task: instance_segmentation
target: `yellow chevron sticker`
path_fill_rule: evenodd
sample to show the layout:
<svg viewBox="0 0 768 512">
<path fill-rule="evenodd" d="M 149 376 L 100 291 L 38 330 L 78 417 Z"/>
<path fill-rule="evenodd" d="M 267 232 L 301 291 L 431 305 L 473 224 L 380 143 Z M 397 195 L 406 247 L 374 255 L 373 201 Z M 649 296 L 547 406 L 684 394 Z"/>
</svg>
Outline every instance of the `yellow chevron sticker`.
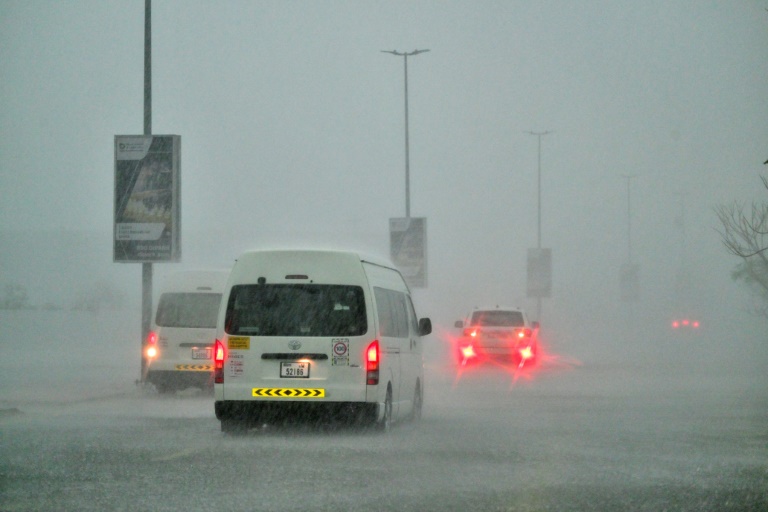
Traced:
<svg viewBox="0 0 768 512">
<path fill-rule="evenodd" d="M 213 371 L 213 365 L 197 365 L 183 364 L 179 364 L 175 365 L 175 369 L 179 371 Z"/>
<path fill-rule="evenodd" d="M 312 389 L 298 388 L 252 388 L 252 396 L 255 397 L 289 398 L 321 398 L 325 397 L 325 390 L 321 388 Z"/>
</svg>

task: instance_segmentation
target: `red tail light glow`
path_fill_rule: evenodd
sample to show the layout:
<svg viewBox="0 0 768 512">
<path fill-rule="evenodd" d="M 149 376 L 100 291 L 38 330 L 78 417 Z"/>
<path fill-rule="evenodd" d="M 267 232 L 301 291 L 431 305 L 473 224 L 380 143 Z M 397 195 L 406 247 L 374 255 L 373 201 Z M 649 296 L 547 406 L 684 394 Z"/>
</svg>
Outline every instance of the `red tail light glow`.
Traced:
<svg viewBox="0 0 768 512">
<path fill-rule="evenodd" d="M 366 351 L 366 385 L 377 385 L 379 382 L 379 372 L 380 352 L 378 340 L 374 340 L 369 345 Z"/>
<path fill-rule="evenodd" d="M 156 332 L 150 331 L 147 336 L 146 344 L 145 355 L 148 359 L 152 359 L 158 356 L 157 341 L 158 337 Z"/>
<path fill-rule="evenodd" d="M 533 358 L 533 352 L 531 347 L 525 347 L 519 351 L 521 357 L 523 361 Z"/>
<path fill-rule="evenodd" d="M 224 361 L 226 357 L 226 350 L 224 345 L 221 341 L 217 339 L 214 346 L 214 383 L 222 384 L 224 380 L 224 374 L 223 369 L 224 365 Z"/>
</svg>

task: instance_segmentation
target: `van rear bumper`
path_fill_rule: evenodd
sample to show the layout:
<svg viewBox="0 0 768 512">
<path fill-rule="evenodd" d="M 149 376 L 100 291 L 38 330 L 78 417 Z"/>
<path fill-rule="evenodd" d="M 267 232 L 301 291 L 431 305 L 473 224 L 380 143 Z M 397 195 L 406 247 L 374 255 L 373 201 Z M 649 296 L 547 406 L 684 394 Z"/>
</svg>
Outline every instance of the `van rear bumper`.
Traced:
<svg viewBox="0 0 768 512">
<path fill-rule="evenodd" d="M 379 417 L 379 404 L 363 402 L 328 402 L 288 401 L 215 401 L 214 405 L 216 418 L 221 421 L 235 421 L 255 425 L 262 423 L 284 422 L 291 423 L 344 421 L 352 423 L 369 424 L 376 422 Z"/>
<path fill-rule="evenodd" d="M 186 371 L 164 370 L 150 370 L 147 372 L 146 381 L 156 386 L 160 391 L 175 390 L 181 390 L 191 386 L 208 389 L 213 387 L 213 372 L 209 371 Z"/>
</svg>

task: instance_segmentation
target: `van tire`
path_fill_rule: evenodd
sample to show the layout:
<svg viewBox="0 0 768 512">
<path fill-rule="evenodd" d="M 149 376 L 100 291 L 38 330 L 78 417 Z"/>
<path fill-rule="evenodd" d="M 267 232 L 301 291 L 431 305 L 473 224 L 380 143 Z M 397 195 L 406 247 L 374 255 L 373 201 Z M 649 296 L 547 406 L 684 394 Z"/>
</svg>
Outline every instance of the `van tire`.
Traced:
<svg viewBox="0 0 768 512">
<path fill-rule="evenodd" d="M 392 394 L 391 385 L 388 385 L 387 390 L 384 406 L 384 414 L 381 420 L 377 424 L 376 426 L 379 431 L 383 433 L 387 433 L 391 430 L 392 420 Z"/>
<path fill-rule="evenodd" d="M 415 391 L 414 390 L 413 408 L 411 418 L 412 422 L 417 422 L 421 419 L 422 415 L 423 401 L 421 390 L 421 384 L 417 380 Z"/>
</svg>

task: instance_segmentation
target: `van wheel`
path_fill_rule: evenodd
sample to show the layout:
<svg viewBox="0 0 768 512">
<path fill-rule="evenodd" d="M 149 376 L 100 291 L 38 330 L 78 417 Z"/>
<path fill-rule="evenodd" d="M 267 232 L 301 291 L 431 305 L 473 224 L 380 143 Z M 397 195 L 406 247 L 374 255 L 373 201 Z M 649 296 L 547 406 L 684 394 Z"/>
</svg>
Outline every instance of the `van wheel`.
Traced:
<svg viewBox="0 0 768 512">
<path fill-rule="evenodd" d="M 420 383 L 417 382 L 414 394 L 413 405 L 413 409 L 411 419 L 415 422 L 420 420 L 422 416 L 423 401 L 422 396 Z"/>
<path fill-rule="evenodd" d="M 384 406 L 384 414 L 382 419 L 378 422 L 377 426 L 377 430 L 385 433 L 391 431 L 392 419 L 392 393 L 391 388 L 392 387 L 388 386 Z"/>
</svg>

